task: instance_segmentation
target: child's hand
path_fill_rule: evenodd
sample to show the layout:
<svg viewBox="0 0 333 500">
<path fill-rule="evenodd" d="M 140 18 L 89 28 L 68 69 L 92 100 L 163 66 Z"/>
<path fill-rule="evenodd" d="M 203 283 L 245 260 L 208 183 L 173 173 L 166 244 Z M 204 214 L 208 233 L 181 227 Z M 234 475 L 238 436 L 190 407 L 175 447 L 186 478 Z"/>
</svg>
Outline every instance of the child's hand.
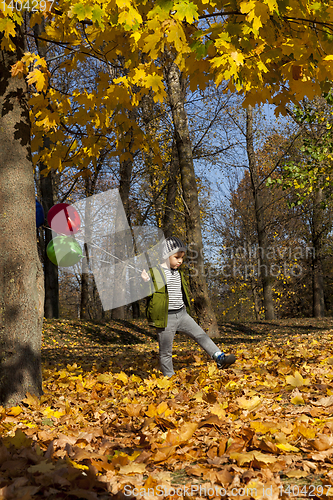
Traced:
<svg viewBox="0 0 333 500">
<path fill-rule="evenodd" d="M 148 274 L 145 270 L 144 268 L 141 274 L 141 278 L 146 282 L 147 282 L 151 279 L 150 278 Z"/>
</svg>

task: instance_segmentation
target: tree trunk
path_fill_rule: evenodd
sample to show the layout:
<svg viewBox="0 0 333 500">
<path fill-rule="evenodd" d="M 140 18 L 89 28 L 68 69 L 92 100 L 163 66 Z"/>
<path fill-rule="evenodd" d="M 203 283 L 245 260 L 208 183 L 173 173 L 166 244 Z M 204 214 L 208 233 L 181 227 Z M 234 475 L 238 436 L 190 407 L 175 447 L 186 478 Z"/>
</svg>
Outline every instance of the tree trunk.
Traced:
<svg viewBox="0 0 333 500">
<path fill-rule="evenodd" d="M 82 262 L 81 283 L 80 310 L 80 320 L 87 320 L 91 319 L 89 312 L 89 286 L 90 282 L 89 263 L 89 255 L 88 244 L 84 242 L 84 251 L 85 257 Z M 92 196 L 94 189 L 90 177 L 85 177 L 85 194 L 86 198 L 85 211 L 85 234 L 87 241 L 91 242 L 91 212 L 90 197 Z"/>
<path fill-rule="evenodd" d="M 11 77 L 10 69 L 24 54 L 24 38 L 21 29 L 17 28 L 16 36 L 13 40 L 16 46 L 16 52 L 0 51 L 0 228 L 0 346 L 0 404 L 8 406 L 19 404 L 28 392 L 38 395 L 42 395 L 41 356 L 41 343 L 43 315 L 44 292 L 42 267 L 37 250 L 35 218 L 35 199 L 33 169 L 30 144 L 30 129 L 29 110 L 27 102 L 27 88 L 25 80 Z"/>
<path fill-rule="evenodd" d="M 249 105 L 247 109 L 246 132 L 247 151 L 252 188 L 254 199 L 256 224 L 259 248 L 258 268 L 259 276 L 261 276 L 263 287 L 263 302 L 266 320 L 273 320 L 275 317 L 272 288 L 273 287 L 272 278 L 270 274 L 270 262 L 267 257 L 268 249 L 267 233 L 265 224 L 263 202 L 260 189 L 254 148 L 253 129 L 253 109 Z"/>
<path fill-rule="evenodd" d="M 124 209 L 129 224 L 130 222 L 129 196 L 131 181 L 131 176 L 133 167 L 133 163 L 132 159 L 127 159 L 120 163 L 120 182 L 119 193 Z M 115 292 L 117 289 L 117 293 L 125 293 L 124 289 L 121 284 L 123 280 L 122 274 L 124 270 L 123 266 L 119 266 L 119 270 L 115 277 Z M 123 320 L 126 318 L 126 308 L 124 304 L 123 306 L 117 307 L 112 310 L 112 319 Z M 123 242 L 119 235 L 116 242 L 115 254 L 119 259 L 124 260 L 124 246 L 126 245 L 125 240 Z M 132 130 L 128 131 L 129 141 L 128 152 L 131 152 L 132 138 Z"/>
<path fill-rule="evenodd" d="M 258 295 L 257 291 L 257 287 L 254 281 L 251 284 L 251 289 L 253 297 L 254 306 L 254 310 L 256 322 L 260 320 L 260 311 Z"/>
<path fill-rule="evenodd" d="M 91 319 L 88 308 L 89 304 L 89 286 L 90 276 L 88 270 L 88 264 L 85 258 L 82 263 L 81 284 L 80 308 L 80 320 L 87 320 Z M 88 245 L 85 243 L 84 245 L 85 255 L 88 255 Z"/>
<path fill-rule="evenodd" d="M 52 230 L 43 228 L 44 235 L 42 244 L 44 271 L 44 287 L 45 291 L 44 312 L 44 316 L 49 319 L 54 318 L 59 318 L 59 291 L 58 270 L 58 266 L 54 265 L 47 256 L 46 251 L 47 246 L 52 239 Z M 51 208 L 56 202 L 54 178 L 54 174 L 51 170 L 46 177 L 40 173 L 40 183 L 41 203 L 46 216 Z M 41 23 L 34 26 L 34 33 L 36 37 L 37 50 L 40 57 L 45 58 L 47 53 L 47 44 L 38 42 L 38 37 L 44 32 L 45 24 L 43 19 Z M 49 148 L 50 142 L 49 137 L 44 137 L 44 147 Z M 44 163 L 39 163 L 38 167 L 40 172 L 48 167 Z"/>
<path fill-rule="evenodd" d="M 317 318 L 321 318 L 325 316 L 324 284 L 322 265 L 322 253 L 324 231 L 323 210 L 321 206 L 323 199 L 323 192 L 322 188 L 319 188 L 315 195 L 313 211 L 312 230 L 312 244 L 314 250 L 312 254 L 312 277 L 313 299 L 313 317 Z"/>
<path fill-rule="evenodd" d="M 169 175 L 167 183 L 166 201 L 162 223 L 162 227 L 165 238 L 173 236 L 174 231 L 175 207 L 177 189 L 177 180 L 176 178 L 179 173 L 179 161 L 177 147 L 175 138 L 172 143 L 172 148 Z"/>
<path fill-rule="evenodd" d="M 46 253 L 47 246 L 52 239 L 52 231 L 49 229 L 44 229 L 43 248 L 44 274 L 45 297 L 44 308 L 44 312 L 45 318 L 59 318 L 59 291 L 58 270 L 58 266 L 57 266 L 51 262 Z M 55 202 L 53 176 L 52 172 L 51 172 L 45 177 L 41 174 L 40 181 L 41 201 L 45 215 L 47 214 Z M 38 169 L 42 170 L 46 166 L 40 164 Z"/>
<path fill-rule="evenodd" d="M 196 272 L 191 275 L 191 289 L 194 301 L 194 307 L 197 314 L 199 323 L 207 332 L 209 336 L 214 337 L 219 336 L 217 321 L 209 298 L 208 289 L 205 277 L 201 228 L 200 212 L 194 166 L 186 111 L 185 108 L 185 93 L 182 88 L 182 82 L 180 73 L 178 68 L 172 61 L 166 66 L 165 75 L 167 84 L 169 100 L 173 119 L 176 143 L 178 154 L 185 208 L 186 218 L 187 238 L 191 246 L 191 250 L 195 252 L 196 258 L 191 263 Z"/>
<path fill-rule="evenodd" d="M 139 319 L 140 317 L 140 310 L 139 301 L 137 301 L 131 304 L 132 310 L 132 318 L 135 319 Z"/>
</svg>

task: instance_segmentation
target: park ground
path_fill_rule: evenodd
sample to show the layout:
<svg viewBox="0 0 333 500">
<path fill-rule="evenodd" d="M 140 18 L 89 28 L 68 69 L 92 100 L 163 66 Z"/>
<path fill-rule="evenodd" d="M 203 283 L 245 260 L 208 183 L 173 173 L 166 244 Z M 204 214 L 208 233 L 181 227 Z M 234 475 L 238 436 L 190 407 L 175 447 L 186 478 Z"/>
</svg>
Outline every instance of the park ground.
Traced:
<svg viewBox="0 0 333 500">
<path fill-rule="evenodd" d="M 177 334 L 174 346 L 175 376 L 171 379 L 164 378 L 158 368 L 158 345 L 155 333 L 145 320 L 110 321 L 105 324 L 74 320 L 44 320 L 42 353 L 44 393 L 39 399 L 29 394 L 19 407 L 1 408 L 0 481 L 0 499 L 71 499 L 191 498 L 260 499 L 297 498 L 330 499 L 333 494 L 333 319 L 305 319 L 224 323 L 220 325 L 221 338 L 215 341 L 224 351 L 236 353 L 237 363 L 227 370 L 219 371 L 199 346 L 182 334 Z"/>
</svg>

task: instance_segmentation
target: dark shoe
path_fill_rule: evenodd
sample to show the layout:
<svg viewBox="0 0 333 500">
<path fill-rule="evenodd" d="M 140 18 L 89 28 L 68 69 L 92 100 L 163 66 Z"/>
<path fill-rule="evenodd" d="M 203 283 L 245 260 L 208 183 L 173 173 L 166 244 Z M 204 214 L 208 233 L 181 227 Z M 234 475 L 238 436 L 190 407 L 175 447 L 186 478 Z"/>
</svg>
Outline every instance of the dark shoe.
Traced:
<svg viewBox="0 0 333 500">
<path fill-rule="evenodd" d="M 218 368 L 222 369 L 227 368 L 234 363 L 235 363 L 236 359 L 235 355 L 234 354 L 226 355 L 223 353 L 221 353 L 221 354 L 217 356 L 215 360 L 217 364 Z"/>
</svg>

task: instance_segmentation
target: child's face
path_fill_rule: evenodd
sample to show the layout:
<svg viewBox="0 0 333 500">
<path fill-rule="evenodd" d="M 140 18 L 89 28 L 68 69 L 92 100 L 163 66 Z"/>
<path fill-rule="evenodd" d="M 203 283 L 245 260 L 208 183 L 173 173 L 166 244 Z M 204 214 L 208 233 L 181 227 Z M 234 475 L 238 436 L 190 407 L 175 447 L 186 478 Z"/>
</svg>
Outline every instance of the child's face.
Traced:
<svg viewBox="0 0 333 500">
<path fill-rule="evenodd" d="M 169 264 L 171 269 L 176 269 L 182 264 L 185 253 L 186 252 L 180 251 L 182 252 L 178 252 L 169 257 Z"/>
</svg>

